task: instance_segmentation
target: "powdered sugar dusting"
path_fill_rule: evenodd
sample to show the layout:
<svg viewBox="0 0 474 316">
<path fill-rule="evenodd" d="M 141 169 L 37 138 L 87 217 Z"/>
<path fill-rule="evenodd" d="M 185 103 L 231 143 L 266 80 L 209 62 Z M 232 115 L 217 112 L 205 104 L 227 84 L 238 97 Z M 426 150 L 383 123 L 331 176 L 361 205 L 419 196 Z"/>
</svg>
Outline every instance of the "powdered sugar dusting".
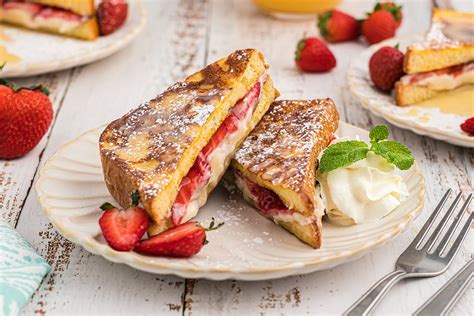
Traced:
<svg viewBox="0 0 474 316">
<path fill-rule="evenodd" d="M 235 160 L 240 164 L 263 179 L 271 182 L 275 185 L 281 185 L 298 191 L 304 183 L 306 176 L 315 172 L 307 169 L 315 166 L 312 157 L 312 153 L 318 154 L 321 150 L 330 140 L 338 125 L 338 114 L 333 102 L 329 98 L 309 101 L 290 100 L 276 101 L 254 130 L 244 142 L 235 156 Z"/>
<path fill-rule="evenodd" d="M 424 42 L 413 44 L 411 47 L 416 50 L 430 49 L 453 48 L 474 43 L 474 14 L 469 17 L 457 15 L 457 13 L 452 16 L 450 12 L 446 12 L 442 10 L 435 10 L 432 19 L 432 23 L 430 28 L 426 35 Z"/>
</svg>

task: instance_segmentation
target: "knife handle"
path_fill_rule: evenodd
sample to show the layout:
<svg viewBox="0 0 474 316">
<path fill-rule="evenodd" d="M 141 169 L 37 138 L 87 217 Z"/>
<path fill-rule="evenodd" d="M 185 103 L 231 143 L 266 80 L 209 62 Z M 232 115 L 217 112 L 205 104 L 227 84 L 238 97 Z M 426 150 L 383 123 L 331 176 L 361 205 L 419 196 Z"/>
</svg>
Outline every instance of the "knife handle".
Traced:
<svg viewBox="0 0 474 316">
<path fill-rule="evenodd" d="M 414 315 L 420 316 L 445 315 L 454 305 L 460 297 L 463 292 L 467 289 L 474 274 L 474 260 L 471 259 L 441 288 L 426 302 L 415 311 Z"/>
</svg>

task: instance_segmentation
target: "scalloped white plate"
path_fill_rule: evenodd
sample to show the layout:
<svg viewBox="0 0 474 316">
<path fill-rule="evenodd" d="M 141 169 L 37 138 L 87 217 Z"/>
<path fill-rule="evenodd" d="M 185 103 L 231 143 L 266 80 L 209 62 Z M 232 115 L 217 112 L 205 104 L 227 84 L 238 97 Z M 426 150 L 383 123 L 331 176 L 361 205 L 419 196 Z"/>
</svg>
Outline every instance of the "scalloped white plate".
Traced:
<svg viewBox="0 0 474 316">
<path fill-rule="evenodd" d="M 0 30 L 3 34 L 0 37 L 0 45 L 6 48 L 8 53 L 19 57 L 21 60 L 15 63 L 7 63 L 0 73 L 2 77 L 23 77 L 36 75 L 65 69 L 93 62 L 109 56 L 122 49 L 134 39 L 143 29 L 146 22 L 146 15 L 143 6 L 139 0 L 129 1 L 129 14 L 125 23 L 115 32 L 107 36 L 100 37 L 93 41 L 87 41 L 55 35 L 27 30 L 11 26 L 0 24 Z"/>
<path fill-rule="evenodd" d="M 409 37 L 390 39 L 369 47 L 356 58 L 352 63 L 349 69 L 347 77 L 352 94 L 360 100 L 362 106 L 378 116 L 401 128 L 408 129 L 418 134 L 427 136 L 460 146 L 469 147 L 474 147 L 474 137 L 469 136 L 460 129 L 460 124 L 465 121 L 468 117 L 454 114 L 445 113 L 436 108 L 427 108 L 414 105 L 403 107 L 397 106 L 392 95 L 386 94 L 379 91 L 373 86 L 368 73 L 368 65 L 370 58 L 376 50 L 383 46 L 394 46 L 399 42 L 401 51 L 405 51 L 407 46 L 412 43 L 417 41 L 421 41 L 423 37 L 420 35 L 414 35 Z"/>
<path fill-rule="evenodd" d="M 182 277 L 191 278 L 258 280 L 278 278 L 290 275 L 309 273 L 318 270 L 327 269 L 355 259 L 396 237 L 421 211 L 424 201 L 424 179 L 416 165 L 409 170 L 401 173 L 407 183 L 410 195 L 402 205 L 389 215 L 376 223 L 344 227 L 338 227 L 323 223 L 323 247 L 318 250 L 312 249 L 278 226 L 261 216 L 241 199 L 238 195 L 231 196 L 220 186 L 212 193 L 208 202 L 200 211 L 197 219 L 203 223 L 208 224 L 212 216 L 219 222 L 225 222 L 224 226 L 208 234 L 209 244 L 205 246 L 201 252 L 189 259 L 166 258 L 145 256 L 134 252 L 118 252 L 109 247 L 101 235 L 98 223 L 100 215 L 99 205 L 106 201 L 114 202 L 105 185 L 99 157 L 98 140 L 102 127 L 88 132 L 62 147 L 47 162 L 41 170 L 36 186 L 40 203 L 46 215 L 56 228 L 63 236 L 91 252 L 102 256 L 111 261 L 129 265 L 137 269 L 159 274 L 174 274 Z M 368 132 L 341 122 L 337 135 L 354 137 L 359 134 L 362 139 L 368 140 Z"/>
</svg>

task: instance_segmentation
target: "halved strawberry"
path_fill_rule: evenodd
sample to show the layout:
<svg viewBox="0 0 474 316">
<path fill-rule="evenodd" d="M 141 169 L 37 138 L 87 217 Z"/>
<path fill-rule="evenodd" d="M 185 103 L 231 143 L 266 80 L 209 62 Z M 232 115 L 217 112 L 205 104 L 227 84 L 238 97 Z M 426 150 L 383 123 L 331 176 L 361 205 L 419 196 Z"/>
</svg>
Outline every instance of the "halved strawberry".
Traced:
<svg viewBox="0 0 474 316">
<path fill-rule="evenodd" d="M 103 235 L 108 244 L 114 249 L 118 251 L 131 251 L 137 244 L 143 236 L 148 227 L 149 221 L 146 211 L 142 208 L 134 205 L 126 210 L 118 209 L 109 203 L 105 203 L 100 207 L 105 211 L 99 220 L 99 224 Z"/>
<path fill-rule="evenodd" d="M 216 229 L 223 225 L 223 223 L 214 226 L 214 219 L 213 219 L 208 229 L 202 227 L 199 223 L 194 221 L 185 223 L 142 241 L 135 247 L 135 251 L 145 254 L 158 256 L 179 257 L 190 257 L 198 253 L 207 242 L 206 239 L 206 231 L 208 231 Z"/>
</svg>

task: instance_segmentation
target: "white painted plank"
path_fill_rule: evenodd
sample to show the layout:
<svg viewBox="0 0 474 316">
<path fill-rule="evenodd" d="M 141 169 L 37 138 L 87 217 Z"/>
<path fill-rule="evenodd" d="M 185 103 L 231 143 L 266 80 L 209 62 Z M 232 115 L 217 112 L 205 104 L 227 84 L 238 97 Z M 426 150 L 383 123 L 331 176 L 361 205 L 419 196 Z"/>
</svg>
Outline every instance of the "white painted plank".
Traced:
<svg viewBox="0 0 474 316">
<path fill-rule="evenodd" d="M 122 115 L 131 108 L 155 96 L 173 82 L 202 67 L 205 53 L 206 24 L 204 17 L 208 7 L 205 1 L 170 1 L 147 1 L 148 23 L 144 32 L 129 47 L 109 58 L 79 69 L 75 75 L 65 99 L 63 108 L 58 117 L 49 145 L 44 154 L 44 158 L 50 157 L 58 147 L 87 130 L 102 125 Z M 25 309 L 24 314 L 43 312 L 50 314 L 144 314 L 157 313 L 161 315 L 182 313 L 182 294 L 184 290 L 184 280 L 176 277 L 159 276 L 141 272 L 119 264 L 113 264 L 78 247 L 58 235 L 41 212 L 35 192 L 32 192 L 28 197 L 17 228 L 53 266 L 53 270 Z"/>
<path fill-rule="evenodd" d="M 190 282 L 186 294 L 186 314 L 191 315 L 294 314 L 340 314 L 381 277 L 392 270 L 397 257 L 411 241 L 439 198 L 448 187 L 473 191 L 472 177 L 468 178 L 466 174 L 468 169 L 472 173 L 472 160 L 468 161 L 469 151 L 411 133 L 391 126 L 392 137 L 404 142 L 412 149 L 425 174 L 428 187 L 426 210 L 416 223 L 393 242 L 354 262 L 328 270 L 307 275 L 263 282 L 216 282 L 201 280 Z M 331 97 L 336 103 L 343 120 L 366 129 L 384 121 L 362 109 L 349 93 L 346 78 L 346 72 L 353 56 L 357 55 L 368 46 L 363 43 L 345 43 L 330 46 L 338 61 L 337 69 L 325 74 L 302 74 L 294 68 L 293 54 L 296 43 L 303 33 L 316 34 L 315 21 L 291 22 L 274 20 L 263 16 L 250 3 L 238 1 L 214 1 L 210 37 L 209 62 L 235 49 L 245 47 L 256 47 L 263 52 L 270 66 L 270 72 L 278 89 L 282 94 L 281 98 L 302 98 Z M 473 243 L 472 233 L 449 272 L 437 278 L 405 282 L 393 289 L 377 310 L 378 313 L 411 313 L 425 300 L 469 258 Z M 429 24 L 429 1 L 405 2 L 404 7 L 405 21 L 399 32 L 403 34 L 425 31 Z M 373 8 L 373 1 L 345 1 L 342 8 L 356 14 L 361 14 Z M 453 314 L 463 314 L 472 309 L 472 303 L 465 295 L 456 306 Z"/>
<path fill-rule="evenodd" d="M 32 180 L 37 170 L 40 158 L 49 138 L 51 129 L 50 129 L 36 147 L 28 154 L 18 159 L 8 160 L 0 160 L 0 218 L 15 226 L 20 215 L 22 205 L 32 184 Z M 42 84 L 50 90 L 50 95 L 55 115 L 58 111 L 62 98 L 66 91 L 69 84 L 69 80 L 72 72 L 68 70 L 54 74 L 41 76 L 29 79 L 11 80 L 19 86 L 29 86 Z"/>
</svg>

